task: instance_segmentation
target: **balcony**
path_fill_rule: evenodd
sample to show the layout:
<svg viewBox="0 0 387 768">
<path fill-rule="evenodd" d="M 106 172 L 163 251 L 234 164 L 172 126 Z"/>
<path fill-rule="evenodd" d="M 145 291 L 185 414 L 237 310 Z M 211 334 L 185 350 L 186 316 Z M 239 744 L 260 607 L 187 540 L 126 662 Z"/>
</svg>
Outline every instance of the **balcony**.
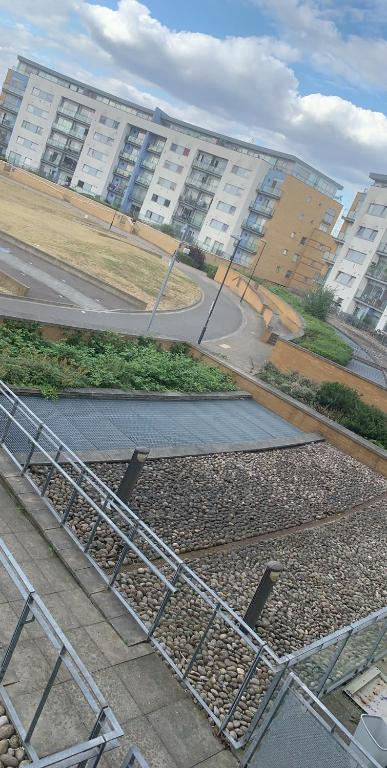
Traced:
<svg viewBox="0 0 387 768">
<path fill-rule="evenodd" d="M 185 182 L 186 185 L 192 186 L 197 189 L 205 190 L 207 192 L 212 195 L 214 195 L 216 191 L 218 185 L 213 185 L 187 178 Z"/>
<path fill-rule="evenodd" d="M 333 235 L 333 237 L 336 241 L 337 242 L 341 244 L 344 243 L 344 239 L 345 239 L 344 233 L 339 232 L 337 235 Z"/>
<path fill-rule="evenodd" d="M 248 241 L 242 242 L 244 241 L 240 241 L 238 247 L 238 249 L 240 249 L 248 252 L 254 254 L 257 252 L 258 244 L 256 243 L 249 243 Z"/>
<path fill-rule="evenodd" d="M 129 178 L 132 174 L 132 169 L 120 168 L 119 167 L 114 170 L 114 175 L 117 175 L 125 178 Z"/>
<path fill-rule="evenodd" d="M 124 151 L 119 154 L 120 158 L 121 158 L 128 161 L 129 162 L 135 164 L 137 158 L 132 155 L 134 154 L 130 154 Z"/>
<path fill-rule="evenodd" d="M 135 182 L 135 183 L 147 188 L 149 187 L 149 183 L 150 184 L 152 179 L 149 179 L 145 176 L 140 174 L 136 177 Z"/>
<path fill-rule="evenodd" d="M 133 203 L 138 204 L 136 205 L 142 206 L 143 202 L 144 202 L 144 198 L 141 198 L 133 194 L 130 197 L 130 202 Z"/>
<path fill-rule="evenodd" d="M 266 185 L 263 185 L 257 189 L 257 193 L 261 193 L 277 199 L 281 198 L 282 190 L 280 186 L 275 187 L 271 187 Z"/>
<path fill-rule="evenodd" d="M 207 173 L 212 174 L 220 178 L 223 174 L 226 166 L 219 168 L 210 164 L 211 163 L 202 162 L 199 160 L 195 160 L 192 164 L 193 168 Z"/>
<path fill-rule="evenodd" d="M 64 107 L 57 107 L 57 114 L 62 114 L 66 116 L 71 118 L 76 121 L 81 122 L 87 125 L 90 125 L 92 117 L 79 114 L 79 113 L 71 111 L 71 110 Z"/>
<path fill-rule="evenodd" d="M 387 243 L 379 243 L 381 244 L 377 247 L 376 252 L 378 254 L 387 254 Z"/>
<path fill-rule="evenodd" d="M 348 222 L 352 224 L 355 220 L 355 212 L 349 211 L 348 212 L 348 213 L 343 215 L 343 219 Z"/>
<path fill-rule="evenodd" d="M 211 203 L 198 200 L 189 196 L 180 197 L 179 202 L 189 206 L 195 208 L 205 211 L 208 211 Z"/>
<path fill-rule="evenodd" d="M 242 228 L 253 232 L 257 234 L 262 235 L 264 234 L 264 225 L 261 223 L 250 222 L 246 218 L 242 223 Z"/>
<path fill-rule="evenodd" d="M 17 115 L 20 107 L 20 103 L 19 105 L 12 104 L 5 101 L 1 102 L 0 100 L 0 109 L 2 109 L 5 111 L 10 112 Z"/>
<path fill-rule="evenodd" d="M 12 118 L 4 118 L 2 122 L 0 122 L 0 128 L 4 128 L 11 129 L 13 128 L 15 124 L 15 120 Z"/>
<path fill-rule="evenodd" d="M 387 264 L 377 263 L 379 264 L 371 265 L 369 266 L 366 273 L 366 277 L 384 284 L 387 284 Z"/>
<path fill-rule="evenodd" d="M 71 129 L 67 129 L 55 122 L 54 122 L 51 128 L 68 136 L 72 136 L 81 140 L 85 139 L 88 133 L 86 128 L 82 133 L 73 128 Z"/>
<path fill-rule="evenodd" d="M 2 89 L 6 92 L 16 95 L 22 98 L 23 98 L 25 91 L 25 89 L 21 89 L 9 83 L 4 83 Z"/>
<path fill-rule="evenodd" d="M 160 155 L 164 147 L 164 143 L 150 143 L 146 148 L 146 150 Z"/>
<path fill-rule="evenodd" d="M 263 215 L 267 217 L 271 217 L 273 216 L 274 208 L 273 206 L 265 206 L 261 205 L 258 203 L 253 203 L 249 205 L 249 209 L 254 212 L 256 212 Z"/>
<path fill-rule="evenodd" d="M 202 227 L 203 223 L 203 219 L 199 220 L 194 217 L 195 216 L 189 217 L 188 217 L 182 214 L 179 214 L 175 213 L 173 217 L 173 220 L 175 220 L 183 222 L 186 224 L 188 224 L 192 227 L 199 229 Z"/>
<path fill-rule="evenodd" d="M 326 251 L 323 255 L 323 259 L 326 263 L 330 264 L 334 264 L 336 260 L 337 256 L 328 251 Z"/>
<path fill-rule="evenodd" d="M 380 296 L 376 296 L 369 294 L 365 291 L 359 292 L 355 295 L 355 301 L 362 303 L 377 310 L 378 312 L 382 313 L 386 307 L 387 303 L 387 290 Z"/>
<path fill-rule="evenodd" d="M 154 171 L 157 165 L 157 160 L 156 160 L 152 158 L 145 158 L 141 160 L 140 165 L 141 167 L 149 170 Z"/>
<path fill-rule="evenodd" d="M 118 196 L 122 196 L 125 192 L 126 191 L 126 187 L 115 186 L 113 182 L 112 182 L 108 184 L 108 190 L 114 193 L 114 195 Z"/>
</svg>

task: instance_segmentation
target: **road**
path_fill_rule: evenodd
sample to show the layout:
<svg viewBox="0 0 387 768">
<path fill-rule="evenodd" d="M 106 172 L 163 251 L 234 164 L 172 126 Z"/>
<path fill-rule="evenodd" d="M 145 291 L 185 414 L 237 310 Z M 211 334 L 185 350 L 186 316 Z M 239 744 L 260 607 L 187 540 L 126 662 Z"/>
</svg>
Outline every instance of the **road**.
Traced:
<svg viewBox="0 0 387 768">
<path fill-rule="evenodd" d="M 88 328 L 119 331 L 136 334 L 145 333 L 149 320 L 149 313 L 133 311 L 129 300 L 127 308 L 123 308 L 123 301 L 106 291 L 99 290 L 85 279 L 81 280 L 56 266 L 19 248 L 12 247 L 0 239 L 0 267 L 31 287 L 30 295 L 35 301 L 3 295 L 0 299 L 1 315 Z M 185 265 L 178 266 L 199 285 L 202 291 L 202 299 L 196 306 L 184 310 L 159 312 L 152 327 L 152 335 L 196 342 L 219 286 L 202 273 Z M 214 339 L 235 333 L 242 324 L 243 316 L 238 300 L 230 291 L 224 288 L 212 318 L 205 339 Z"/>
</svg>

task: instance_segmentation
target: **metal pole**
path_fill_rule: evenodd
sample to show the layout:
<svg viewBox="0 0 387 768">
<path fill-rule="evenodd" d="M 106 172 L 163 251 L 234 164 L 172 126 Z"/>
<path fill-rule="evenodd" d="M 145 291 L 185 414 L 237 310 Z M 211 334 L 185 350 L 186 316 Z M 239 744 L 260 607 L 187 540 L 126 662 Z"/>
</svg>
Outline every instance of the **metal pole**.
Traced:
<svg viewBox="0 0 387 768">
<path fill-rule="evenodd" d="M 117 492 L 117 496 L 126 503 L 137 482 L 138 478 L 141 473 L 149 453 L 149 448 L 138 448 L 134 450 L 132 457 L 127 467 L 123 476 Z"/>
<path fill-rule="evenodd" d="M 187 226 L 183 228 L 181 239 L 178 245 L 171 258 L 167 271 L 165 275 L 162 283 L 154 306 L 152 312 L 148 325 L 145 332 L 146 336 L 149 332 L 158 308 L 163 296 L 166 287 L 171 273 L 175 264 L 180 247 L 183 245 L 185 234 L 187 230 Z"/>
<path fill-rule="evenodd" d="M 282 564 L 277 561 L 269 561 L 266 566 L 264 573 L 244 617 L 244 622 L 253 630 L 257 623 L 259 617 L 262 612 L 274 586 L 279 577 L 279 575 L 283 568 Z"/>
<path fill-rule="evenodd" d="M 234 250 L 231 256 L 228 266 L 224 275 L 218 291 L 216 295 L 215 299 L 212 304 L 207 318 L 199 337 L 197 343 L 200 344 L 206 332 L 208 324 L 214 310 L 227 277 L 230 270 L 233 262 L 240 242 L 240 238 L 238 238 L 235 243 Z"/>
<path fill-rule="evenodd" d="M 259 257 L 256 262 L 253 270 L 250 276 L 246 285 L 243 293 L 240 299 L 241 304 L 243 300 L 246 293 L 255 274 L 256 269 L 260 261 L 265 247 L 266 247 L 267 243 L 266 241 L 261 241 L 263 242 L 263 246 L 260 253 Z"/>
</svg>

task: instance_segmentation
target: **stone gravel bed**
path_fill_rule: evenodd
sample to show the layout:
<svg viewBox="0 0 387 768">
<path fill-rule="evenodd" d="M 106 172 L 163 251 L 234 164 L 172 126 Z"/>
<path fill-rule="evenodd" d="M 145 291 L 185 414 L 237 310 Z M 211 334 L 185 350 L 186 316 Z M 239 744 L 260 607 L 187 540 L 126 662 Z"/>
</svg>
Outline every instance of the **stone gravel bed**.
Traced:
<svg viewBox="0 0 387 768">
<path fill-rule="evenodd" d="M 149 460 L 146 465 L 130 500 L 130 506 L 164 541 L 180 553 L 235 541 L 324 518 L 366 501 L 376 495 L 387 491 L 387 481 L 359 462 L 324 442 L 296 448 L 258 453 L 219 454 L 210 456 Z M 98 561 L 103 567 L 113 567 L 119 553 L 118 540 L 102 523 L 98 532 L 95 549 Z M 78 501 L 69 517 L 69 523 L 82 540 L 86 540 L 95 518 L 86 505 Z M 94 470 L 111 488 L 116 489 L 127 465 L 120 463 L 100 463 L 92 465 Z M 62 478 L 58 477 L 50 485 L 47 495 L 54 501 L 58 509 L 64 511 L 69 495 L 69 490 Z M 42 482 L 48 468 L 35 467 L 33 471 L 38 482 Z"/>
<path fill-rule="evenodd" d="M 16 733 L 15 729 L 8 717 L 4 706 L 0 702 L 0 764 L 1 768 L 24 768 L 30 765 L 30 761 L 27 755 L 19 737 Z"/>
</svg>

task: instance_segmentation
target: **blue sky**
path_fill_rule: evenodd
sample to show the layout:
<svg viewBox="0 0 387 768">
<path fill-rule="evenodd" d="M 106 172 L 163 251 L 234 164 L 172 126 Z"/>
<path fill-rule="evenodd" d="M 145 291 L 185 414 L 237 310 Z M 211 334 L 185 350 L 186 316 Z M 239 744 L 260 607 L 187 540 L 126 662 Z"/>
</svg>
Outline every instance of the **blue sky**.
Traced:
<svg viewBox="0 0 387 768">
<path fill-rule="evenodd" d="M 299 155 L 345 185 L 345 202 L 349 200 L 354 190 L 367 184 L 369 170 L 387 172 L 386 70 L 387 66 L 387 2 L 383 0 L 197 0 L 193 3 L 170 0 L 63 0 L 56 4 L 49 0 L 0 0 L 0 78 L 20 53 L 130 99 L 152 106 L 156 104 L 184 119 L 249 140 Z"/>
</svg>

